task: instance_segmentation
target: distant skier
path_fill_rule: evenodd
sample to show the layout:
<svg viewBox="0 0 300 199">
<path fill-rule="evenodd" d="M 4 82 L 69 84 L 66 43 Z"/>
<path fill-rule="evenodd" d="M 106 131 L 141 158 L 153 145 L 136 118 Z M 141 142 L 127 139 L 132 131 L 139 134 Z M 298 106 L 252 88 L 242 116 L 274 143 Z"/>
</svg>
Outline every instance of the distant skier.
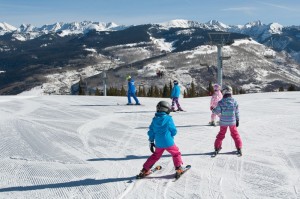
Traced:
<svg viewBox="0 0 300 199">
<path fill-rule="evenodd" d="M 180 175 L 183 171 L 182 164 L 182 158 L 179 149 L 175 144 L 174 140 L 174 136 L 177 134 L 177 130 L 172 118 L 169 114 L 171 110 L 169 103 L 165 101 L 160 101 L 156 107 L 156 112 L 149 129 L 148 133 L 150 145 L 150 150 L 153 154 L 149 157 L 145 163 L 144 162 L 143 168 L 138 176 L 141 177 L 147 176 L 151 173 L 150 169 L 161 157 L 164 151 L 167 150 L 172 156 L 176 172 L 176 175 Z"/>
<path fill-rule="evenodd" d="M 211 98 L 210 107 L 211 112 L 217 105 L 219 101 L 223 98 L 223 96 L 220 90 L 220 85 L 216 84 L 212 87 L 214 88 L 214 92 Z M 215 126 L 216 124 L 215 119 L 216 121 L 216 116 L 219 116 L 220 118 L 220 114 L 218 115 L 212 112 L 211 115 L 211 121 L 209 123 L 210 125 Z"/>
<path fill-rule="evenodd" d="M 183 110 L 180 105 L 179 102 L 180 91 L 180 87 L 178 85 L 178 81 L 176 80 L 173 81 L 174 86 L 171 92 L 172 106 L 172 111 L 174 112 L 176 111 L 175 108 L 175 102 L 177 106 L 177 111 L 182 111 L 183 111 Z"/>
<path fill-rule="evenodd" d="M 239 109 L 237 101 L 233 98 L 232 99 L 232 94 L 233 94 L 231 86 L 226 86 L 223 90 L 223 99 L 219 101 L 217 107 L 212 110 L 214 114 L 221 114 L 220 121 L 220 131 L 216 137 L 215 143 L 214 144 L 215 150 L 215 154 L 217 154 L 222 148 L 222 142 L 225 137 L 226 132 L 228 127 L 229 127 L 231 134 L 232 138 L 234 139 L 235 145 L 237 149 L 238 154 L 242 155 L 242 141 L 238 132 L 237 128 L 239 125 Z"/>
<path fill-rule="evenodd" d="M 140 105 L 138 98 L 136 96 L 136 89 L 134 83 L 134 81 L 131 76 L 129 76 L 126 78 L 128 82 L 128 91 L 127 93 L 128 101 L 127 105 L 133 105 L 131 101 L 131 97 L 133 97 L 133 99 L 134 99 L 136 103 L 135 105 Z"/>
</svg>

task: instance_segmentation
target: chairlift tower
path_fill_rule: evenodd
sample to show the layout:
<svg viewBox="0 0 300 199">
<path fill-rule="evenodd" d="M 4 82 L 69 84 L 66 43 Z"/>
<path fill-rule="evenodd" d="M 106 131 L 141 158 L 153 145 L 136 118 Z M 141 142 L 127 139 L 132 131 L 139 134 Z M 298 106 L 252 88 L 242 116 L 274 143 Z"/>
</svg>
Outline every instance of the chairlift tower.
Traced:
<svg viewBox="0 0 300 199">
<path fill-rule="evenodd" d="M 112 63 L 112 61 L 108 62 L 105 62 L 100 64 L 104 66 L 103 69 L 102 73 L 103 87 L 103 96 L 107 96 L 107 79 L 108 79 L 106 71 L 109 69 Z"/>
<path fill-rule="evenodd" d="M 217 47 L 217 58 L 218 68 L 218 72 L 217 76 L 218 84 L 222 87 L 223 66 L 223 60 L 231 58 L 229 57 L 223 58 L 222 53 L 222 47 L 225 45 L 229 45 L 233 43 L 229 41 L 229 39 L 230 33 L 224 32 L 212 32 L 208 33 L 210 40 L 210 44 L 212 45 L 216 45 Z"/>
</svg>

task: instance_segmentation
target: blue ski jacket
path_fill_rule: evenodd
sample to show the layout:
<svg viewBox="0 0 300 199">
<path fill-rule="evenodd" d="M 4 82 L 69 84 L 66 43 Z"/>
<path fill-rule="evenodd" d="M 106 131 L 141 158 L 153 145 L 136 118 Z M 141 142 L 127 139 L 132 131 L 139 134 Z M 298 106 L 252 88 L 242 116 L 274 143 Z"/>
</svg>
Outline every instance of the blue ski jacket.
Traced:
<svg viewBox="0 0 300 199">
<path fill-rule="evenodd" d="M 134 80 L 132 79 L 128 81 L 128 93 L 135 93 L 136 91 L 135 85 L 134 84 Z"/>
<path fill-rule="evenodd" d="M 175 98 L 173 97 L 179 98 L 180 92 L 180 87 L 178 85 L 174 85 L 174 86 L 171 92 L 171 98 Z"/>
<path fill-rule="evenodd" d="M 173 120 L 172 117 L 164 112 L 157 112 L 154 117 L 148 131 L 149 141 L 151 142 L 155 141 L 155 144 L 157 148 L 165 148 L 173 146 L 175 144 L 174 140 L 174 136 L 177 134 L 177 130 Z"/>
</svg>

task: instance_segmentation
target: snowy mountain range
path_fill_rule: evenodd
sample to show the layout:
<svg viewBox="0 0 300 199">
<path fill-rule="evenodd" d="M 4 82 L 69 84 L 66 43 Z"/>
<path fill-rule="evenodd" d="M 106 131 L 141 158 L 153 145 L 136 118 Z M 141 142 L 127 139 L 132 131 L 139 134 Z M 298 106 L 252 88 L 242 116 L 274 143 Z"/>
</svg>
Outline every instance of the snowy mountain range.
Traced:
<svg viewBox="0 0 300 199">
<path fill-rule="evenodd" d="M 27 40 L 19 35 L 29 34 L 33 34 L 33 37 L 26 37 L 29 39 L 33 39 L 44 34 L 54 33 L 52 32 L 63 33 L 60 35 L 65 36 L 71 34 L 79 34 L 86 33 L 92 30 L 99 31 L 116 31 L 125 29 L 131 26 L 118 25 L 112 22 L 108 23 L 98 22 L 85 21 L 83 22 L 79 22 L 67 23 L 59 22 L 49 25 L 44 25 L 40 27 L 36 27 L 30 24 L 21 24 L 19 28 L 17 28 L 4 22 L 0 24 L 0 35 L 13 32 L 16 39 L 23 40 Z M 243 33 L 251 36 L 255 35 L 259 35 L 263 34 L 262 41 L 273 34 L 282 34 L 283 26 L 277 23 L 273 23 L 266 25 L 259 21 L 251 22 L 244 25 L 227 25 L 221 22 L 215 20 L 211 20 L 205 23 L 201 23 L 193 21 L 183 20 L 173 20 L 158 24 L 163 28 L 192 28 L 194 27 L 207 29 L 211 30 Z"/>
<path fill-rule="evenodd" d="M 271 91 L 290 84 L 300 87 L 299 65 L 300 61 L 300 27 L 295 26 L 285 27 L 277 23 L 265 24 L 259 21 L 248 23 L 244 25 L 227 25 L 214 20 L 204 23 L 185 20 L 174 20 L 157 24 L 146 24 L 134 26 L 125 26 L 112 23 L 89 22 L 57 23 L 38 27 L 22 24 L 18 29 L 6 23 L 0 23 L 0 94 L 16 94 L 35 87 L 42 87 L 44 93 L 65 94 L 74 93 L 73 89 L 81 75 L 93 90 L 102 83 L 101 74 L 104 69 L 110 68 L 108 74 L 114 86 L 122 86 L 124 82 L 124 77 L 129 73 L 136 76 L 138 83 L 146 82 L 147 86 L 158 84 L 162 85 L 172 79 L 187 76 L 181 80 L 183 89 L 187 87 L 191 81 L 195 81 L 198 89 L 205 89 L 209 81 L 216 82 L 216 48 L 210 45 L 209 32 L 230 32 L 230 42 L 235 44 L 224 47 L 224 54 L 231 54 L 231 59 L 224 62 L 225 82 L 239 85 L 251 92 Z M 159 80 L 154 78 L 156 69 L 166 71 L 164 78 Z M 270 52 L 272 59 L 265 54 Z M 108 67 L 107 62 L 111 62 Z"/>
<path fill-rule="evenodd" d="M 82 22 L 64 23 L 62 22 L 49 25 L 44 25 L 40 27 L 36 27 L 30 24 L 23 24 L 18 28 L 16 28 L 6 23 L 0 23 L 0 35 L 2 35 L 8 33 L 13 33 L 13 37 L 21 41 L 25 41 L 29 39 L 34 39 L 43 35 L 51 33 L 59 33 L 60 36 L 64 36 L 72 34 L 81 34 L 86 33 L 92 30 L 99 31 L 115 31 L 124 29 L 127 26 L 119 26 L 116 24 L 111 22 L 109 23 L 93 22 L 89 21 L 86 21 Z"/>
</svg>

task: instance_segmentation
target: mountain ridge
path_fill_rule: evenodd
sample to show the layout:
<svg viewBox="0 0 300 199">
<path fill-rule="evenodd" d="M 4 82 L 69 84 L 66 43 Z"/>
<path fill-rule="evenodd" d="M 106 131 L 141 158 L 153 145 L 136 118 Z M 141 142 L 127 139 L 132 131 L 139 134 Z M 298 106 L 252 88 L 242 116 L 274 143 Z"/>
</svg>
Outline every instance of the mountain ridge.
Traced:
<svg viewBox="0 0 300 199">
<path fill-rule="evenodd" d="M 148 86 L 158 84 L 163 85 L 171 79 L 181 79 L 179 74 L 183 74 L 190 82 L 194 80 L 198 89 L 205 89 L 209 81 L 216 82 L 216 48 L 210 44 L 209 32 L 219 32 L 230 27 L 216 21 L 210 21 L 206 24 L 185 20 L 174 20 L 166 23 L 154 24 L 147 24 L 124 27 L 118 30 L 112 30 L 120 26 L 113 24 L 107 24 L 102 27 L 111 28 L 99 32 L 95 27 L 100 27 L 99 24 L 90 22 L 69 24 L 57 23 L 40 28 L 40 32 L 34 32 L 34 26 L 21 26 L 24 33 L 20 34 L 18 30 L 0 35 L 0 72 L 0 94 L 15 94 L 39 86 L 45 88 L 44 84 L 58 84 L 54 89 L 49 89 L 44 93 L 63 94 L 76 93 L 76 85 L 81 74 L 90 85 L 92 90 L 102 84 L 101 75 L 106 66 L 102 63 L 112 62 L 108 75 L 113 81 L 115 86 L 119 87 L 123 85 L 124 76 L 131 73 L 142 81 L 146 81 Z M 300 30 L 296 25 L 285 29 L 276 24 L 265 25 L 259 21 L 245 25 L 244 33 L 235 27 L 231 27 L 230 40 L 234 43 L 240 43 L 240 45 L 232 45 L 224 48 L 223 52 L 231 54 L 232 60 L 224 61 L 225 81 L 245 87 L 250 92 L 272 91 L 281 86 L 285 86 L 292 83 L 299 87 L 298 83 L 300 56 L 300 46 L 298 37 Z M 163 79 L 156 80 L 155 69 L 165 70 L 166 74 Z M 276 59 L 271 59 L 266 56 L 266 52 L 270 52 Z M 188 83 L 182 79 L 183 86 L 187 89 Z M 72 78 L 68 75 L 70 71 L 74 74 Z M 255 39 L 256 43 L 248 42 Z M 276 69 L 282 71 L 276 73 Z M 92 70 L 86 73 L 87 69 Z M 272 27 L 272 32 L 268 30 Z"/>
</svg>

